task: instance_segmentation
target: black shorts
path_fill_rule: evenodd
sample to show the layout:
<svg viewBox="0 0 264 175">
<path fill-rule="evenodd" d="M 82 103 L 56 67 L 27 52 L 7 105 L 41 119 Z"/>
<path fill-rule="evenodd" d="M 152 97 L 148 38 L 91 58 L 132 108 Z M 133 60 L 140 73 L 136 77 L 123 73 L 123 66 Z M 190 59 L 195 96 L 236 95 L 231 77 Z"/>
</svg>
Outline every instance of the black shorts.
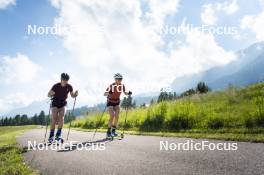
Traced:
<svg viewBox="0 0 264 175">
<path fill-rule="evenodd" d="M 114 106 L 112 107 L 119 106 L 120 102 L 121 101 L 117 102 L 112 102 L 108 101 L 107 103 L 107 107 Z"/>
<path fill-rule="evenodd" d="M 52 103 L 52 107 L 62 108 L 63 107 L 67 105 L 67 101 L 59 101 L 53 100 Z"/>
</svg>

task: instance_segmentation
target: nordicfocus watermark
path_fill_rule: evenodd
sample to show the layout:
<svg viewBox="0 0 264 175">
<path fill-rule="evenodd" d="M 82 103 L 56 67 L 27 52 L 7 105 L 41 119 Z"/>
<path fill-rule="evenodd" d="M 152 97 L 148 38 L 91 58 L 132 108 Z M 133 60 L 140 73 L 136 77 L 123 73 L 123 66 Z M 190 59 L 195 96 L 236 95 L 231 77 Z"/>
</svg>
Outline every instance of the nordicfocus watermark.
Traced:
<svg viewBox="0 0 264 175">
<path fill-rule="evenodd" d="M 27 35 L 66 35 L 72 33 L 78 34 L 80 35 L 84 35 L 88 33 L 98 34 L 102 34 L 104 30 L 104 27 L 102 26 L 98 26 L 96 29 L 92 28 L 85 28 L 85 30 L 82 26 L 74 25 L 69 25 L 67 26 L 59 24 L 55 24 L 51 26 L 27 25 Z"/>
<path fill-rule="evenodd" d="M 238 150 L 238 144 L 234 142 L 234 143 L 229 142 L 221 143 L 216 143 L 208 141 L 206 141 L 196 142 L 192 140 L 188 140 L 184 142 L 177 142 L 177 143 L 166 141 L 160 141 L 160 151 L 207 151 L 205 150 L 214 151 L 234 151 Z"/>
<path fill-rule="evenodd" d="M 237 26 L 224 26 L 210 25 L 206 25 L 196 26 L 192 24 L 183 24 L 179 25 L 166 25 L 155 28 L 155 32 L 161 35 L 174 35 L 183 34 L 185 35 L 193 32 L 198 31 L 202 33 L 209 33 L 215 35 L 239 35 L 239 29 L 241 29 Z M 105 26 L 99 26 L 96 28 L 89 28 L 89 27 L 84 29 L 80 24 L 80 26 L 76 25 L 69 25 L 67 26 L 59 24 L 55 24 L 51 26 L 27 25 L 27 35 L 66 35 L 70 33 L 76 33 L 74 34 L 84 35 L 88 33 L 99 34 L 103 34 L 105 30 Z"/>
<path fill-rule="evenodd" d="M 36 141 L 30 142 L 32 141 L 28 141 L 28 145 L 27 148 L 29 151 L 32 150 L 45 150 L 60 151 L 65 150 L 63 151 L 75 150 L 82 151 L 80 150 L 93 151 L 102 151 L 106 149 L 105 143 L 88 143 L 90 142 L 84 143 L 80 143 L 76 141 L 72 141 L 61 144 L 56 142 L 51 144 L 41 143 L 37 143 Z"/>
<path fill-rule="evenodd" d="M 187 35 L 185 34 L 191 33 L 197 31 L 203 33 L 209 33 L 215 35 L 238 35 L 239 33 L 239 27 L 233 26 L 217 26 L 207 25 L 195 26 L 192 24 L 189 24 L 185 25 L 173 26 L 167 25 L 163 26 L 159 29 L 159 33 L 162 35 L 175 35 L 182 34 Z"/>
<path fill-rule="evenodd" d="M 75 27 L 74 26 L 70 26 L 66 27 L 61 25 L 56 24 L 53 26 L 44 26 L 32 25 L 28 25 L 27 30 L 27 34 L 30 35 L 60 35 L 69 33 L 74 31 L 75 29 Z"/>
</svg>

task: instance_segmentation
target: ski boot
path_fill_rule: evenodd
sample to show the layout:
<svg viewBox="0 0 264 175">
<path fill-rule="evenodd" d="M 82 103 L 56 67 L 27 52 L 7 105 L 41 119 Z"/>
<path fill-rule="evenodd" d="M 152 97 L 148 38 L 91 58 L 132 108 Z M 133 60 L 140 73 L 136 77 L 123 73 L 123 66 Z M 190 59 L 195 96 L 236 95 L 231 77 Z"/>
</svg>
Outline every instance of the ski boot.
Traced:
<svg viewBox="0 0 264 175">
<path fill-rule="evenodd" d="M 113 138 L 112 133 L 109 131 L 107 131 L 106 135 L 106 139 L 108 139 L 112 140 Z"/>
<path fill-rule="evenodd" d="M 54 141 L 54 137 L 50 137 L 48 140 L 48 145 L 51 145 Z"/>
<path fill-rule="evenodd" d="M 59 145 L 59 143 L 63 144 L 64 143 L 64 139 L 62 138 L 60 137 L 62 136 L 56 136 L 55 139 Z"/>
<path fill-rule="evenodd" d="M 115 129 L 113 129 L 112 132 L 112 137 L 117 137 L 119 135 L 117 134 Z"/>
</svg>

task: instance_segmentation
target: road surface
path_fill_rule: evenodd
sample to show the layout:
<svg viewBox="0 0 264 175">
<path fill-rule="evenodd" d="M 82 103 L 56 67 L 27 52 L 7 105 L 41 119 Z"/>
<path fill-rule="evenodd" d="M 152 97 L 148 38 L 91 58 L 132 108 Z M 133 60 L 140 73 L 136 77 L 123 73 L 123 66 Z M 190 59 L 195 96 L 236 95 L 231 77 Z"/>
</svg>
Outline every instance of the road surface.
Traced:
<svg viewBox="0 0 264 175">
<path fill-rule="evenodd" d="M 25 148 L 28 146 L 28 141 L 39 143 L 39 149 L 27 151 L 24 155 L 26 162 L 33 168 L 38 170 L 41 174 L 54 175 L 83 175 L 136 175 L 140 174 L 151 175 L 204 175 L 208 174 L 213 175 L 241 175 L 245 174 L 250 175 L 264 175 L 264 143 L 231 142 L 213 140 L 182 138 L 143 136 L 126 135 L 123 140 L 106 141 L 104 138 L 105 134 L 101 133 L 97 134 L 94 140 L 96 142 L 91 142 L 91 138 L 93 133 L 77 131 L 71 131 L 69 140 L 76 141 L 70 146 L 66 142 L 64 149 L 51 150 L 51 146 L 47 147 L 43 144 L 44 129 L 35 129 L 27 132 L 17 138 L 20 145 Z M 188 142 L 199 143 L 206 141 L 212 144 L 224 143 L 229 145 L 232 144 L 237 144 L 237 150 L 195 150 L 189 151 L 181 149 L 175 149 L 175 145 Z M 167 142 L 171 149 L 164 150 Z M 62 132 L 65 139 L 67 131 Z M 85 149 L 83 145 L 88 145 Z"/>
</svg>

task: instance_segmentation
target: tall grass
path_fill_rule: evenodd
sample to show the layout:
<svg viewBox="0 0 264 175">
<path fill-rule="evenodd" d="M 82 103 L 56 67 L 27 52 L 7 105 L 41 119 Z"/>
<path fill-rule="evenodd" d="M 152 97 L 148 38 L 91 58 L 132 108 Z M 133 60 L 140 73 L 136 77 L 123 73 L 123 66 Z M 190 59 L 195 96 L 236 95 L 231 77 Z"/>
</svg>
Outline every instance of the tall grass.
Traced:
<svg viewBox="0 0 264 175">
<path fill-rule="evenodd" d="M 210 92 L 206 94 L 196 94 L 192 96 L 180 98 L 174 101 L 166 101 L 151 105 L 145 108 L 138 108 L 129 110 L 127 118 L 126 126 L 124 126 L 124 122 L 126 114 L 124 110 L 120 113 L 119 127 L 124 127 L 129 130 L 135 130 L 151 132 L 162 131 L 173 131 L 200 130 L 213 130 L 241 128 L 250 129 L 255 128 L 264 127 L 264 83 L 260 83 L 241 89 L 237 89 L 233 87 L 230 87 L 224 91 L 220 91 Z M 99 124 L 100 112 L 74 121 L 73 124 L 74 127 L 89 128 L 94 128 L 98 126 L 100 128 L 107 128 L 108 113 L 105 113 L 100 123 Z"/>
</svg>

